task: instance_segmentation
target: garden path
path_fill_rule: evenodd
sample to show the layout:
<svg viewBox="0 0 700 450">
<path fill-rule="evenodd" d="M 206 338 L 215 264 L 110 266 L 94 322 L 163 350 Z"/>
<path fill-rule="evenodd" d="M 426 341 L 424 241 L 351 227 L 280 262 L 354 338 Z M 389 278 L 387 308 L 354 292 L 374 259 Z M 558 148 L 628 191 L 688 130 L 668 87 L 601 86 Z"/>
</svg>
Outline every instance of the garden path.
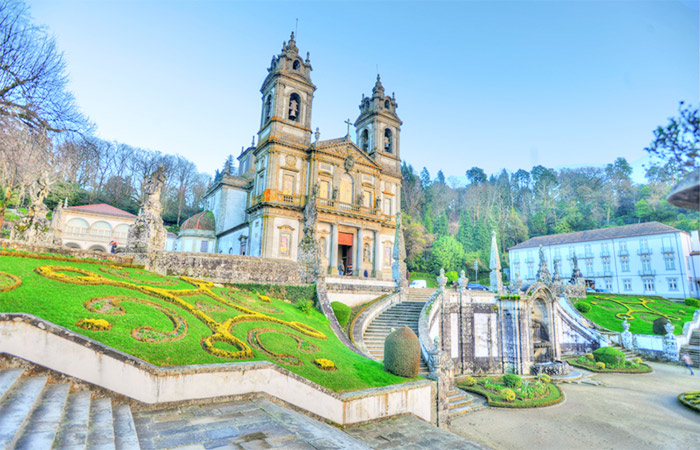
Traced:
<svg viewBox="0 0 700 450">
<path fill-rule="evenodd" d="M 592 378 L 602 383 L 598 386 L 583 384 L 563 384 L 566 400 L 563 404 L 545 408 L 524 410 L 496 408 L 489 408 L 452 420 L 451 431 L 489 447 L 502 449 L 563 448 L 573 449 L 594 448 L 636 449 L 681 449 L 696 448 L 700 437 L 700 415 L 681 405 L 676 396 L 682 392 L 700 390 L 700 375 L 691 376 L 684 367 L 668 364 L 650 363 L 655 373 L 634 375 L 624 374 L 598 374 Z"/>
</svg>

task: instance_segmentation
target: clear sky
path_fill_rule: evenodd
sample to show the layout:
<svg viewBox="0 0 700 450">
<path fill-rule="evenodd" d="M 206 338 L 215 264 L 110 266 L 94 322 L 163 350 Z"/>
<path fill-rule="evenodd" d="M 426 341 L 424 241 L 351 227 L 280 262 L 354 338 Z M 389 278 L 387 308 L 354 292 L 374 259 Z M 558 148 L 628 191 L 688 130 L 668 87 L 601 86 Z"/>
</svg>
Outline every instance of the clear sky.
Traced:
<svg viewBox="0 0 700 450">
<path fill-rule="evenodd" d="M 425 165 L 434 177 L 438 170 L 463 179 L 466 169 L 477 165 L 490 174 L 505 168 L 511 172 L 538 164 L 552 167 L 606 164 L 621 156 L 633 163 L 643 158 L 654 128 L 677 113 L 679 100 L 698 105 L 700 54 L 698 1 L 617 1 L 363 2 L 109 1 L 28 0 L 35 21 L 48 27 L 65 55 L 72 90 L 82 111 L 96 124 L 98 137 L 173 154 L 181 154 L 195 162 L 200 170 L 213 173 L 231 153 L 236 157 L 258 131 L 261 105 L 260 89 L 273 55 L 278 53 L 298 20 L 297 45 L 302 53 L 310 52 L 316 91 L 312 116 L 313 127 L 320 127 L 322 140 L 345 135 L 345 119 L 356 120 L 361 94 L 370 94 L 378 68 L 387 93 L 395 92 L 402 124 L 400 156 L 419 171 Z"/>
</svg>

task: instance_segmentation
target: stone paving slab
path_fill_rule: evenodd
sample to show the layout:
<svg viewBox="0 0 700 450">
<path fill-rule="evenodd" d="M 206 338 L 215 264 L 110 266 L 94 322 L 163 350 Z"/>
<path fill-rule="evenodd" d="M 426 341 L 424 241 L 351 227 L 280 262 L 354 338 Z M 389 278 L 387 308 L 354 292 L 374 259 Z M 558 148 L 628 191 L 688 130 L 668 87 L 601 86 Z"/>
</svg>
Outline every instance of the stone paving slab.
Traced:
<svg viewBox="0 0 700 450">
<path fill-rule="evenodd" d="M 427 449 L 482 450 L 487 448 L 450 432 L 436 427 L 413 416 L 403 416 L 392 418 L 348 428 L 344 431 L 374 449 Z"/>
</svg>

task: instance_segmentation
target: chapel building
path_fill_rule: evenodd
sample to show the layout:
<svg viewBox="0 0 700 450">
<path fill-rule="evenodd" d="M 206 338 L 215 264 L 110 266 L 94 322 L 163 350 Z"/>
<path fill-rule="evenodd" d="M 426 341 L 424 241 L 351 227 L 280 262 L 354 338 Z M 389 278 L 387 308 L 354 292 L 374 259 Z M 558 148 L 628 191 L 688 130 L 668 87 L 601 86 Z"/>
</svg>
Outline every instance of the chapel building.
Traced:
<svg viewBox="0 0 700 450">
<path fill-rule="evenodd" d="M 293 33 L 288 43 L 284 43 L 281 53 L 273 58 L 261 88 L 262 104 L 257 144 L 241 151 L 236 175 L 230 168 L 217 178 L 204 197 L 207 208 L 214 216 L 215 252 L 297 260 L 298 245 L 303 236 L 304 207 L 313 190 L 317 191 L 317 237 L 323 265 L 328 274 L 338 274 L 339 266 L 355 275 L 391 279 L 392 254 L 396 224 L 396 215 L 400 210 L 401 179 L 400 134 L 401 121 L 396 113 L 397 105 L 395 98 L 386 94 L 378 75 L 370 97 L 363 96 L 359 106 L 360 113 L 354 124 L 359 142 L 353 142 L 349 134 L 336 139 L 320 140 L 318 129 L 313 133 L 311 123 L 313 98 L 316 88 L 310 77 L 312 69 L 308 52 L 305 59 L 300 56 Z"/>
</svg>

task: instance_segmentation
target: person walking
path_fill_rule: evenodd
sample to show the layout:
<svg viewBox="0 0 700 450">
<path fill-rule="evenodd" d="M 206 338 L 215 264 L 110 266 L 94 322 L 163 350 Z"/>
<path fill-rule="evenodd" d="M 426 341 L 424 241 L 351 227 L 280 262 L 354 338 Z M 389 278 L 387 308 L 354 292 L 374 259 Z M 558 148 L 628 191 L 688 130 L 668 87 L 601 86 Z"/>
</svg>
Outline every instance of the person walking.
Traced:
<svg viewBox="0 0 700 450">
<path fill-rule="evenodd" d="M 692 369 L 692 361 L 690 357 L 687 353 L 681 355 L 681 358 L 685 365 L 690 371 L 691 376 L 695 374 L 694 373 Z"/>
</svg>

